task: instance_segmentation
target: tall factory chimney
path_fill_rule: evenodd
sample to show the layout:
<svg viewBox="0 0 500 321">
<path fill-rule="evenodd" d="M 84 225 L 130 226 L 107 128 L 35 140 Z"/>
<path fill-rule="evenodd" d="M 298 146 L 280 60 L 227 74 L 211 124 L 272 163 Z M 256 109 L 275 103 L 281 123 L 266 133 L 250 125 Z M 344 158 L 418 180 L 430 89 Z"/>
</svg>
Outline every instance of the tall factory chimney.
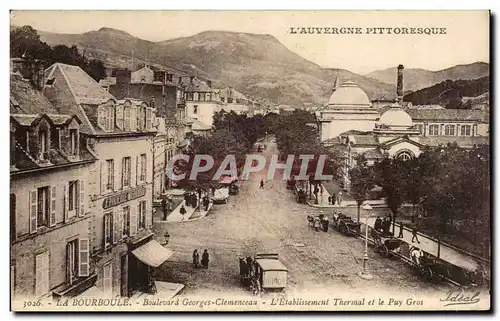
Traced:
<svg viewBox="0 0 500 321">
<path fill-rule="evenodd" d="M 397 68 L 397 102 L 401 105 L 403 102 L 403 97 L 404 93 L 403 86 L 403 74 L 404 66 L 400 64 Z"/>
</svg>

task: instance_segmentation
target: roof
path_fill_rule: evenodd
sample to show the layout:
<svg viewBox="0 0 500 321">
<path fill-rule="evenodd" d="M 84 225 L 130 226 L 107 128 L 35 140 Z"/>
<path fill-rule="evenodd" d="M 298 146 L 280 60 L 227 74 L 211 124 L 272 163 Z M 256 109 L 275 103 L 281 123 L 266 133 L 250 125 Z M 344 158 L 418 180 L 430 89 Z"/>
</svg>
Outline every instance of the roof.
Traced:
<svg viewBox="0 0 500 321">
<path fill-rule="evenodd" d="M 407 107 L 410 109 L 442 109 L 446 109 L 442 106 L 437 104 L 432 104 L 428 105 L 413 105 Z"/>
<path fill-rule="evenodd" d="M 413 120 L 432 120 L 455 121 L 482 121 L 487 122 L 489 121 L 489 117 L 488 113 L 480 110 L 456 109 L 408 109 L 407 112 Z"/>
<path fill-rule="evenodd" d="M 48 73 L 47 79 L 52 78 L 53 73 L 58 69 L 61 71 L 69 85 L 72 93 L 77 101 L 77 103 L 98 104 L 115 98 L 83 70 L 78 66 L 69 65 L 60 63 L 56 63 L 47 69 Z"/>
<path fill-rule="evenodd" d="M 213 92 L 217 91 L 207 85 L 207 83 L 201 80 L 196 77 L 194 77 L 192 81 L 188 77 L 187 82 L 183 80 L 183 84 L 186 85 L 185 92 Z"/>
<path fill-rule="evenodd" d="M 370 107 L 370 101 L 366 93 L 354 83 L 350 81 L 348 81 L 344 83 L 343 82 L 342 86 L 335 90 L 330 97 L 328 104 L 330 106 L 351 106 L 366 107 Z"/>
<path fill-rule="evenodd" d="M 264 271 L 289 271 L 286 267 L 280 260 L 276 259 L 256 259 L 255 261 L 259 264 Z"/>
<path fill-rule="evenodd" d="M 212 127 L 198 120 L 194 120 L 192 124 L 192 130 L 199 131 L 207 131 L 212 129 Z"/>
<path fill-rule="evenodd" d="M 353 135 L 350 137 L 354 144 L 359 145 L 377 145 L 380 143 L 375 135 Z"/>
<path fill-rule="evenodd" d="M 413 123 L 411 116 L 400 107 L 398 106 L 393 106 L 382 114 L 379 121 L 381 123 L 389 126 L 406 127 L 412 127 Z"/>
<path fill-rule="evenodd" d="M 46 113 L 57 114 L 58 112 L 54 106 L 50 102 L 43 94 L 32 86 L 29 80 L 23 79 L 19 74 L 10 74 L 10 114 L 35 114 Z"/>
<path fill-rule="evenodd" d="M 456 142 L 460 147 L 469 148 L 473 147 L 475 145 L 489 145 L 490 138 L 486 136 L 427 136 L 425 137 L 420 137 L 419 140 L 420 144 L 436 147 L 434 146 L 444 145 Z"/>
<path fill-rule="evenodd" d="M 35 120 L 36 120 L 40 117 L 38 115 L 34 115 L 16 114 L 11 114 L 11 116 L 19 125 L 24 126 L 31 126 Z"/>
</svg>

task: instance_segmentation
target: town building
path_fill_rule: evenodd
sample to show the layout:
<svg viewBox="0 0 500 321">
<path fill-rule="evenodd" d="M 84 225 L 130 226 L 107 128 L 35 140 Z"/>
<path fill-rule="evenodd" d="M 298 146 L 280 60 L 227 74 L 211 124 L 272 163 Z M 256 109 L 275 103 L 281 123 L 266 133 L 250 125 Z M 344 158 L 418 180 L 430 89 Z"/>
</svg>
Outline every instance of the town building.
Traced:
<svg viewBox="0 0 500 321">
<path fill-rule="evenodd" d="M 219 91 L 213 88 L 211 80 L 203 81 L 194 76 L 190 76 L 189 82 L 185 83 L 184 98 L 186 102 L 187 116 L 192 119 L 200 121 L 206 125 L 211 127 L 213 124 L 213 114 L 222 110 L 224 103 L 221 101 Z"/>
<path fill-rule="evenodd" d="M 328 106 L 316 113 L 321 135 L 322 144 L 344 153 L 344 163 L 341 169 L 342 182 L 345 188 L 349 187 L 349 171 L 356 163 L 357 156 L 363 155 L 370 165 L 386 157 L 394 157 L 404 159 L 417 158 L 425 146 L 436 146 L 454 143 L 461 147 L 470 149 L 476 145 L 489 144 L 489 113 L 480 110 L 446 109 L 435 106 L 420 108 L 406 104 L 402 101 L 403 93 L 403 66 L 398 66 L 397 100 L 390 105 L 376 109 L 371 105 L 366 93 L 352 82 L 346 82 L 332 93 Z"/>
<path fill-rule="evenodd" d="M 221 101 L 225 104 L 221 108 L 226 112 L 230 112 L 232 111 L 239 115 L 250 115 L 252 111 L 255 106 L 255 102 L 243 94 L 232 87 L 227 87 L 219 89 L 220 97 Z"/>
<path fill-rule="evenodd" d="M 132 99 L 117 99 L 102 87 L 79 67 L 57 63 L 45 71 L 45 85 L 43 93 L 60 113 L 73 114 L 81 120 L 80 131 L 87 140 L 87 145 L 91 147 L 98 156 L 98 160 L 86 176 L 88 205 L 92 213 L 89 237 L 89 249 L 90 260 L 94 263 L 97 276 L 96 286 L 102 291 L 114 295 L 131 296 L 140 291 L 146 291 L 151 285 L 151 268 L 163 263 L 169 257 L 169 251 L 157 243 L 153 238 L 152 226 L 153 176 L 153 144 L 156 134 L 154 125 L 155 109 L 152 104 Z"/>
<path fill-rule="evenodd" d="M 82 132 L 82 120 L 73 113 L 61 113 L 30 83 L 33 79 L 25 79 L 19 74 L 11 74 L 10 95 L 10 234 L 11 260 L 11 284 L 13 298 L 37 298 L 64 295 L 76 296 L 93 287 L 97 278 L 97 270 L 90 257 L 92 210 L 88 196 L 92 189 L 92 183 L 88 180 L 98 160 L 95 153 Z M 38 85 L 38 78 L 33 82 Z"/>
</svg>

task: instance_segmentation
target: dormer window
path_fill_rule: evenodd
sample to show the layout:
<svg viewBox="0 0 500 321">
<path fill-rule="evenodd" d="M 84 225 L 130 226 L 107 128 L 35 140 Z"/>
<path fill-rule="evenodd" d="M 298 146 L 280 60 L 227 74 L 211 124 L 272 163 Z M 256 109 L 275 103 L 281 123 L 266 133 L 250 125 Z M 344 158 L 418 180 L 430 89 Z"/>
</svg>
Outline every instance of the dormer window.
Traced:
<svg viewBox="0 0 500 321">
<path fill-rule="evenodd" d="M 46 85 L 49 86 L 53 86 L 55 82 L 55 78 L 49 78 L 48 80 L 47 78 Z"/>
<path fill-rule="evenodd" d="M 101 128 L 106 131 L 113 131 L 115 127 L 115 110 L 113 106 L 100 106 L 98 110 L 98 123 Z"/>
</svg>

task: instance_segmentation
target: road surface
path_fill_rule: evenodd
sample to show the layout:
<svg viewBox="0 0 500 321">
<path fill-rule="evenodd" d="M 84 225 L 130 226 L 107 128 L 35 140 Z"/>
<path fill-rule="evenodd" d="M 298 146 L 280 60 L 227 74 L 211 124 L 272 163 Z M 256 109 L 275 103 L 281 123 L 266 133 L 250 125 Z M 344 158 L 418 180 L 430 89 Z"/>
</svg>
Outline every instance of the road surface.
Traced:
<svg viewBox="0 0 500 321">
<path fill-rule="evenodd" d="M 238 257 L 252 256 L 258 253 L 278 253 L 280 258 L 289 270 L 288 279 L 289 291 L 299 293 L 321 291 L 335 294 L 346 291 L 363 293 L 369 288 L 388 293 L 400 292 L 421 294 L 427 291 L 447 291 L 451 285 L 442 284 L 438 285 L 422 282 L 415 271 L 400 261 L 378 257 L 370 247 L 368 266 L 374 277 L 371 281 L 362 280 L 357 274 L 362 268 L 364 245 L 362 240 L 344 236 L 331 229 L 327 232 L 316 232 L 307 224 L 306 215 L 324 213 L 331 217 L 331 209 L 320 209 L 296 203 L 294 194 L 286 188 L 285 181 L 279 180 L 267 181 L 263 189 L 259 187 L 260 178 L 268 174 L 266 169 L 261 173 L 256 173 L 251 180 L 240 183 L 240 194 L 230 197 L 228 204 L 215 205 L 209 215 L 203 219 L 191 222 L 165 224 L 155 227 L 155 235 L 164 235 L 167 228 L 171 236 L 168 247 L 175 253 L 171 260 L 163 264 L 157 274 L 159 280 L 182 283 L 187 285 L 183 294 L 203 294 L 217 292 L 244 292 L 239 283 L 239 268 Z M 210 269 L 195 269 L 192 265 L 192 253 L 195 248 L 201 253 L 206 248 L 210 254 Z M 267 147 L 263 154 L 268 157 L 277 151 L 274 144 L 267 142 Z"/>
</svg>

